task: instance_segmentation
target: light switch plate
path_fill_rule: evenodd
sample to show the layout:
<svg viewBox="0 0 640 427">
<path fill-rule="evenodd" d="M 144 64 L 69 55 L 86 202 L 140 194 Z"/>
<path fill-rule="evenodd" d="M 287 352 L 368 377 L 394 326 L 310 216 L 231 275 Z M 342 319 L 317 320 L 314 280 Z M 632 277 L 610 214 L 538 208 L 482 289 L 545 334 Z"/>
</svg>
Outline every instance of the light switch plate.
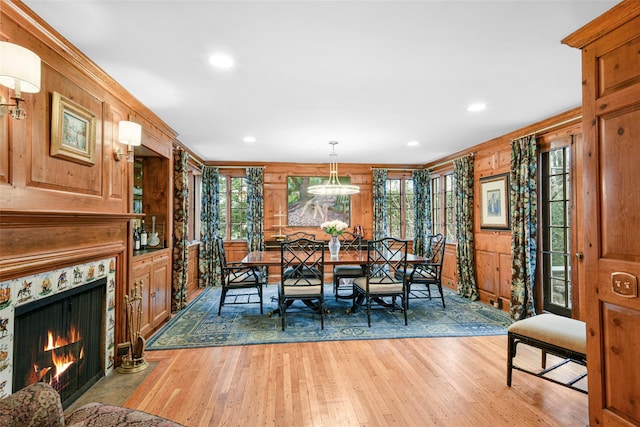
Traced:
<svg viewBox="0 0 640 427">
<path fill-rule="evenodd" d="M 631 274 L 623 272 L 612 272 L 611 277 L 612 291 L 616 294 L 623 297 L 632 298 L 638 297 L 638 284 L 637 277 Z"/>
</svg>

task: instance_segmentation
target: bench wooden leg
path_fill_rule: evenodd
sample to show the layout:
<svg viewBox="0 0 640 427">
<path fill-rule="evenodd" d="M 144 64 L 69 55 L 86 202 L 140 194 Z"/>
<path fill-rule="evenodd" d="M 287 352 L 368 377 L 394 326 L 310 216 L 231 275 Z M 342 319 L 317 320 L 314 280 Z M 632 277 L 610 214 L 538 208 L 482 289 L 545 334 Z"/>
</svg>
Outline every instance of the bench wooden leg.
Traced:
<svg viewBox="0 0 640 427">
<path fill-rule="evenodd" d="M 513 362 L 513 357 L 515 357 L 515 339 L 512 334 L 508 334 L 508 346 L 507 369 L 507 387 L 511 387 L 512 378 Z"/>
</svg>

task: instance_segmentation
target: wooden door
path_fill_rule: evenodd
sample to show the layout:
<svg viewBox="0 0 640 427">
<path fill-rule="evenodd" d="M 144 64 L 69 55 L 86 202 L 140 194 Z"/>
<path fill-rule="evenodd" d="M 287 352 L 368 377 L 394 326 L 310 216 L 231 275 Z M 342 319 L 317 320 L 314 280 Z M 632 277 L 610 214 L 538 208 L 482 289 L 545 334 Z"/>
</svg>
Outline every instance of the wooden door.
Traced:
<svg viewBox="0 0 640 427">
<path fill-rule="evenodd" d="M 638 292 L 638 278 L 640 274 L 640 182 L 638 170 L 640 166 L 640 2 L 634 0 L 623 2 L 567 38 L 564 43 L 583 49 L 583 117 L 584 139 L 583 161 L 584 171 L 583 189 L 584 199 L 584 265 L 583 288 L 586 293 L 588 381 L 590 422 L 592 426 L 625 426 L 640 425 L 640 300 Z"/>
<path fill-rule="evenodd" d="M 143 337 L 148 337 L 153 329 L 151 315 L 150 298 L 151 292 L 150 288 L 152 281 L 152 260 L 149 256 L 142 259 L 134 259 L 132 269 L 133 285 L 139 287 L 142 298 L 141 302 L 142 312 L 140 326 L 140 332 Z"/>
<path fill-rule="evenodd" d="M 153 268 L 153 287 L 150 301 L 152 306 L 153 326 L 155 328 L 163 323 L 170 316 L 171 280 L 170 271 L 169 254 L 165 253 L 154 257 Z"/>
</svg>

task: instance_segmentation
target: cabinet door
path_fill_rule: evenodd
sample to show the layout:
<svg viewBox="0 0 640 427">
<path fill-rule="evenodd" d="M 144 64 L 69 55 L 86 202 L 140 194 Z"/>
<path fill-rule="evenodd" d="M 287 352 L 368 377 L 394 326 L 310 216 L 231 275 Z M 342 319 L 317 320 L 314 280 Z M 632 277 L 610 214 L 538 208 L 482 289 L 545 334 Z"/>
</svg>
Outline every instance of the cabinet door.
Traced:
<svg viewBox="0 0 640 427">
<path fill-rule="evenodd" d="M 596 38 L 583 47 L 583 61 L 584 193 L 584 248 L 584 288 L 586 292 L 588 378 L 590 423 L 594 426 L 630 426 L 640 424 L 640 364 L 638 360 L 640 345 L 640 294 L 638 280 L 640 276 L 640 242 L 637 231 L 640 208 L 637 171 L 640 157 L 640 55 L 640 2 L 623 2 L 608 15 L 606 20 L 591 29 Z M 607 32 L 602 30 L 602 26 L 609 22 L 617 25 L 626 19 L 626 23 Z"/>
<path fill-rule="evenodd" d="M 154 257 L 153 270 L 153 290 L 151 296 L 151 302 L 153 314 L 153 326 L 154 328 L 162 323 L 169 317 L 170 313 L 171 281 L 171 271 L 169 267 L 169 254 L 165 254 Z"/>
<path fill-rule="evenodd" d="M 134 261 L 133 266 L 133 281 L 132 285 L 136 285 L 140 286 L 140 290 L 142 297 L 141 303 L 142 313 L 141 312 L 140 331 L 142 336 L 147 338 L 153 328 L 151 315 L 150 296 L 152 291 L 150 288 L 153 282 L 152 261 L 149 257 L 138 261 Z M 127 332 L 129 327 L 128 325 L 127 325 Z"/>
</svg>

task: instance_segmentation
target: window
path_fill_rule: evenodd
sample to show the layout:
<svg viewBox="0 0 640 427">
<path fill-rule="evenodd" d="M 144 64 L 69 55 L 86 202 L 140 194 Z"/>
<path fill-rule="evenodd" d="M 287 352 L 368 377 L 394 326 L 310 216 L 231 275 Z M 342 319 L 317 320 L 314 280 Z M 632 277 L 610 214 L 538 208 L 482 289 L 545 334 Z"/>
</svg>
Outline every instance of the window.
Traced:
<svg viewBox="0 0 640 427">
<path fill-rule="evenodd" d="M 446 218 L 444 226 L 446 240 L 450 242 L 456 242 L 456 234 L 455 195 L 455 181 L 453 173 L 449 174 L 445 175 L 444 180 L 445 185 L 444 192 L 445 206 L 444 204 L 445 214 L 445 218 Z"/>
<path fill-rule="evenodd" d="M 189 187 L 189 202 L 188 229 L 187 234 L 189 242 L 190 241 L 200 240 L 200 226 L 201 222 L 200 218 L 201 210 L 201 174 L 199 170 L 191 167 L 188 173 Z"/>
<path fill-rule="evenodd" d="M 403 174 L 403 176 L 388 178 L 386 182 L 386 194 L 387 226 L 386 235 L 403 239 L 414 239 L 415 230 L 415 219 L 414 202 L 413 179 L 411 175 Z"/>
<path fill-rule="evenodd" d="M 543 304 L 544 310 L 557 314 L 571 317 L 571 296 L 570 217 L 570 147 L 561 147 L 541 154 L 541 208 L 542 224 L 541 231 L 542 249 L 541 254 L 542 260 Z"/>
<path fill-rule="evenodd" d="M 247 239 L 247 192 L 246 177 L 242 176 L 219 175 L 219 189 L 220 197 L 219 206 L 220 230 L 227 240 L 242 240 Z"/>
<path fill-rule="evenodd" d="M 440 192 L 440 177 L 436 177 L 431 179 L 431 209 L 432 231 L 433 235 L 440 233 L 441 227 L 441 215 Z"/>
<path fill-rule="evenodd" d="M 445 235 L 446 241 L 451 242 L 455 242 L 456 238 L 456 229 L 455 204 L 456 200 L 455 193 L 455 179 L 453 173 L 449 173 L 444 175 L 431 178 L 431 205 L 432 233 L 435 234 L 441 233 Z"/>
</svg>

